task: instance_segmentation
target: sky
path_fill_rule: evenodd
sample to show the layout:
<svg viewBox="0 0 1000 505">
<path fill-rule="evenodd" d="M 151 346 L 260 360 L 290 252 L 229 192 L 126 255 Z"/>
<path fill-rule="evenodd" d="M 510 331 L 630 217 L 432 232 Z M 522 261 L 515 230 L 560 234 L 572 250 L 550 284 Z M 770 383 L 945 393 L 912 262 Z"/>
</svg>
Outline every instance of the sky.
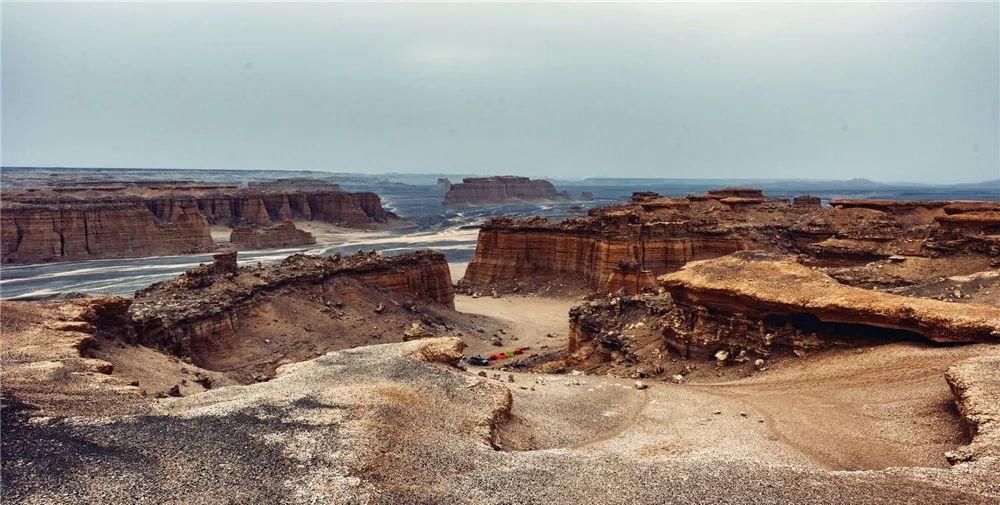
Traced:
<svg viewBox="0 0 1000 505">
<path fill-rule="evenodd" d="M 51 166 L 290 169 L 366 172 L 517 174 L 558 178 L 608 177 L 799 178 L 958 183 L 1000 178 L 1000 3 L 933 4 L 929 3 L 510 4 L 206 3 L 5 3 L 2 7 L 2 161 L 3 166 Z"/>
</svg>

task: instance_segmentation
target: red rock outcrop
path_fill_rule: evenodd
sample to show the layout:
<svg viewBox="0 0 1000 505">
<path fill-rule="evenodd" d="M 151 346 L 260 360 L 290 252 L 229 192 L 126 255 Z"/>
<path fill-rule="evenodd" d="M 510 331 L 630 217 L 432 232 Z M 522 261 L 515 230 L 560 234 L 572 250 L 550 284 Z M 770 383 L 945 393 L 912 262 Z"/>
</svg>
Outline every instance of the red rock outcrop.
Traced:
<svg viewBox="0 0 1000 505">
<path fill-rule="evenodd" d="M 945 207 L 954 203 L 950 201 L 896 200 L 886 199 L 833 199 L 829 201 L 832 206 L 844 208 L 864 208 L 888 212 L 909 212 L 919 208 L 928 209 L 937 209 Z"/>
<path fill-rule="evenodd" d="M 793 197 L 793 205 L 817 209 L 821 207 L 821 198 L 809 195 L 801 195 Z"/>
<path fill-rule="evenodd" d="M 539 179 L 534 181 L 526 177 L 506 176 L 497 176 L 478 178 L 464 178 L 462 183 L 452 184 L 445 195 L 443 205 L 472 205 L 527 201 L 531 202 L 568 200 L 571 198 L 564 192 L 557 192 L 554 186 L 548 181 Z"/>
<path fill-rule="evenodd" d="M 306 231 L 298 229 L 291 220 L 285 220 L 278 224 L 259 228 L 255 228 L 247 226 L 236 226 L 230 234 L 230 245 L 240 250 L 253 250 L 315 244 L 316 240 L 312 234 Z"/>
<path fill-rule="evenodd" d="M 402 341 L 406 327 L 422 313 L 433 313 L 454 308 L 454 293 L 446 260 L 442 254 L 424 251 L 391 257 L 363 253 L 342 257 L 338 255 L 327 258 L 294 254 L 273 267 L 231 269 L 208 264 L 186 273 L 176 280 L 160 283 L 138 292 L 129 311 L 138 343 L 166 350 L 176 355 L 188 357 L 197 365 L 210 370 L 226 372 L 246 380 L 252 378 L 251 371 L 274 370 L 280 360 L 268 357 L 278 353 L 289 358 L 303 359 L 322 349 L 342 348 L 362 344 L 377 337 L 379 342 Z M 230 263 L 229 254 L 216 260 Z"/>
<path fill-rule="evenodd" d="M 857 267 L 896 256 L 937 258 L 960 255 L 993 256 L 1000 254 L 1000 236 L 992 230 L 991 211 L 945 214 L 944 205 L 925 206 L 903 202 L 898 206 L 879 201 L 862 201 L 821 209 L 813 200 L 793 202 L 732 194 L 758 194 L 756 189 L 713 190 L 708 195 L 672 199 L 646 192 L 634 193 L 632 202 L 591 209 L 586 218 L 570 219 L 557 223 L 536 219 L 518 221 L 506 218 L 493 219 L 481 227 L 476 252 L 460 285 L 463 290 L 486 291 L 493 287 L 503 290 L 536 290 L 533 286 L 558 277 L 560 284 L 576 283 L 588 291 L 622 287 L 617 283 L 608 283 L 620 261 L 627 261 L 658 275 L 678 269 L 691 260 L 712 258 L 751 248 L 802 256 L 804 261 L 827 269 Z M 989 202 L 967 202 L 957 210 L 980 209 Z M 863 284 L 867 281 L 846 271 L 841 279 L 855 278 Z"/>
<path fill-rule="evenodd" d="M 748 251 L 720 258 L 688 264 L 679 271 L 662 276 L 658 279 L 678 303 L 708 307 L 714 311 L 739 314 L 752 319 L 782 318 L 793 324 L 811 325 L 815 323 L 855 325 L 907 332 L 937 342 L 1000 342 L 1000 307 L 970 304 L 958 305 L 937 300 L 919 299 L 846 286 L 824 274 L 785 257 L 753 251 Z"/>
<path fill-rule="evenodd" d="M 473 286 L 502 283 L 521 279 L 530 280 L 536 276 L 564 276 L 581 281 L 584 285 L 597 290 L 617 285 L 610 282 L 621 262 L 636 263 L 640 270 L 648 270 L 654 275 L 675 269 L 693 259 L 707 258 L 726 254 L 749 247 L 749 243 L 739 239 L 717 236 L 700 236 L 688 232 L 684 223 L 659 223 L 621 224 L 618 229 L 606 231 L 589 227 L 589 223 L 549 223 L 543 220 L 520 222 L 507 219 L 495 219 L 485 224 L 480 231 L 475 257 L 470 264 L 460 285 Z"/>
<path fill-rule="evenodd" d="M 3 245 L 0 260 L 5 263 L 27 263 L 105 258 L 118 258 L 205 252 L 213 249 L 209 225 L 264 227 L 290 219 L 317 220 L 345 226 L 363 228 L 394 224 L 400 221 L 399 217 L 382 207 L 379 195 L 372 193 L 348 193 L 331 190 L 318 190 L 275 192 L 256 189 L 243 190 L 227 187 L 186 185 L 178 186 L 53 188 L 5 193 L 1 209 Z M 292 238 L 288 233 L 281 235 L 286 239 Z M 306 240 L 300 234 L 296 240 Z"/>
<path fill-rule="evenodd" d="M 0 233 L 2 237 L 0 260 L 4 263 L 28 263 L 105 258 L 135 257 L 205 252 L 213 249 L 208 223 L 195 207 L 175 203 L 163 219 L 159 219 L 140 202 L 34 204 L 5 201 L 0 212 Z"/>
<path fill-rule="evenodd" d="M 270 192 L 259 190 L 241 190 L 229 193 L 188 196 L 166 196 L 150 198 L 148 204 L 152 212 L 160 219 L 168 218 L 180 204 L 196 206 L 210 223 L 230 226 L 241 224 L 257 226 L 270 224 L 289 219 L 316 220 L 352 227 L 366 227 L 398 221 L 399 217 L 383 208 L 379 196 L 374 193 L 348 193 L 330 190 Z"/>
<path fill-rule="evenodd" d="M 746 188 L 732 187 L 713 190 L 708 190 L 707 195 L 721 199 L 726 198 L 738 198 L 763 199 L 764 195 L 762 189 L 752 188 Z"/>
</svg>

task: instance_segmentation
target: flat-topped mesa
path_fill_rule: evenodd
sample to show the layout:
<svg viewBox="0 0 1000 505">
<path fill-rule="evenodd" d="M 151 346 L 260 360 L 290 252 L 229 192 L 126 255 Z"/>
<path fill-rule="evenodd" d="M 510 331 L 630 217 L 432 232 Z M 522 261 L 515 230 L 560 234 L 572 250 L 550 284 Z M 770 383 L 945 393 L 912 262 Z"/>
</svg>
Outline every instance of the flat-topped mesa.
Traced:
<svg viewBox="0 0 1000 505">
<path fill-rule="evenodd" d="M 165 218 L 157 219 L 140 200 L 128 200 L 113 202 L 60 202 L 44 204 L 26 203 L 4 200 L 0 214 L 0 263 L 30 263 L 92 259 L 97 258 L 122 258 L 207 252 L 214 248 L 208 224 L 194 205 L 176 204 Z"/>
<path fill-rule="evenodd" d="M 249 226 L 236 226 L 230 234 L 230 245 L 239 250 L 255 250 L 315 244 L 316 240 L 312 234 L 306 231 L 298 229 L 292 220 L 285 220 L 278 224 L 257 228 Z"/>
<path fill-rule="evenodd" d="M 451 184 L 444 198 L 443 205 L 471 205 L 525 202 L 560 201 L 571 199 L 567 192 L 558 192 L 549 181 L 540 179 L 532 180 L 526 177 L 510 176 L 494 176 L 490 177 L 464 178 L 462 183 Z"/>
<path fill-rule="evenodd" d="M 233 255 L 220 256 L 215 263 L 198 267 L 173 280 L 159 283 L 137 292 L 129 311 L 138 343 L 164 349 L 176 355 L 190 357 L 196 365 L 212 370 L 224 370 L 239 363 L 255 362 L 274 350 L 261 349 L 260 341 L 267 340 L 275 345 L 286 346 L 285 352 L 303 356 L 316 347 L 355 345 L 358 338 L 398 341 L 405 338 L 399 320 L 411 321 L 421 313 L 416 304 L 433 313 L 454 308 L 454 292 L 446 259 L 441 253 L 422 251 L 384 258 L 374 252 L 325 257 L 296 254 L 273 266 L 232 269 Z"/>
<path fill-rule="evenodd" d="M 741 315 L 754 321 L 761 320 L 788 326 L 803 332 L 822 332 L 825 327 L 838 329 L 829 335 L 835 338 L 849 335 L 848 327 L 896 331 L 898 336 L 916 335 L 935 342 L 1000 342 L 1000 307 L 974 304 L 957 304 L 928 299 L 919 299 L 847 286 L 818 271 L 799 264 L 789 257 L 755 251 L 745 251 L 724 257 L 688 264 L 679 271 L 662 276 L 658 279 L 678 304 L 706 307 L 713 311 Z"/>
<path fill-rule="evenodd" d="M 793 205 L 802 207 L 811 208 L 817 209 L 821 207 L 821 198 L 810 195 L 799 195 L 794 197 L 792 201 Z"/>
<path fill-rule="evenodd" d="M 699 229 L 700 224 L 683 221 L 640 223 L 632 213 L 608 213 L 600 217 L 551 223 L 541 219 L 518 221 L 507 219 L 494 219 L 481 226 L 475 255 L 459 287 L 470 289 L 485 285 L 498 285 L 502 290 L 511 289 L 520 283 L 531 282 L 547 277 L 558 278 L 576 288 L 587 290 L 617 289 L 628 286 L 648 287 L 648 277 L 675 269 L 692 259 L 719 256 L 750 247 L 750 241 Z M 621 271 L 622 262 L 637 265 L 631 272 Z M 533 290 L 533 286 L 526 285 L 517 287 Z"/>
<path fill-rule="evenodd" d="M 846 209 L 851 208 L 863 208 L 876 210 L 893 213 L 904 213 L 911 212 L 917 209 L 940 209 L 955 203 L 951 201 L 940 201 L 873 199 L 830 199 L 830 205 L 832 206 Z"/>
<path fill-rule="evenodd" d="M 713 190 L 708 190 L 707 195 L 720 199 L 727 198 L 739 198 L 760 199 L 764 199 L 763 190 L 755 188 L 747 188 L 732 187 L 728 188 L 725 188 Z"/>
<path fill-rule="evenodd" d="M 936 258 L 943 264 L 952 256 L 984 257 L 1000 255 L 1000 238 L 993 231 L 990 214 L 946 214 L 944 208 L 902 207 L 889 212 L 865 207 L 820 207 L 810 196 L 796 203 L 781 199 L 705 195 L 670 199 L 651 192 L 635 192 L 629 202 L 590 209 L 587 216 L 555 223 L 538 218 L 522 220 L 503 218 L 490 220 L 481 227 L 476 252 L 459 287 L 466 291 L 497 290 L 552 290 L 551 282 L 564 286 L 571 285 L 577 291 L 599 291 L 621 287 L 621 281 L 609 282 L 615 276 L 621 279 L 623 272 L 615 272 L 621 261 L 637 263 L 639 271 L 650 271 L 655 276 L 678 269 L 689 261 L 717 257 L 749 248 L 798 255 L 811 264 L 827 269 L 861 268 L 870 262 L 885 261 L 894 256 Z M 854 282 L 895 287 L 920 280 L 881 275 L 876 267 L 866 271 L 837 276 Z M 964 202 L 961 208 L 987 208 L 988 202 Z M 913 275 L 938 277 L 949 272 L 941 269 Z M 714 195 L 729 194 L 717 190 Z"/>
<path fill-rule="evenodd" d="M 251 181 L 247 184 L 249 188 L 273 191 L 303 191 L 312 190 L 335 191 L 342 191 L 339 184 L 319 179 L 304 177 L 294 177 L 292 178 L 281 178 L 272 180 L 260 181 Z"/>
<path fill-rule="evenodd" d="M 55 192 L 51 189 L 21 190 L 4 193 L 2 207 L 3 248 L 0 252 L 0 263 L 29 263 L 107 258 L 120 258 L 207 252 L 214 248 L 209 225 L 241 226 L 268 226 L 289 219 L 323 221 L 348 227 L 365 228 L 397 224 L 401 218 L 382 207 L 380 197 L 374 193 L 347 193 L 336 190 L 306 190 L 272 191 L 213 186 L 159 184 L 155 186 L 123 185 L 113 190 L 104 190 L 87 187 Z"/>
</svg>

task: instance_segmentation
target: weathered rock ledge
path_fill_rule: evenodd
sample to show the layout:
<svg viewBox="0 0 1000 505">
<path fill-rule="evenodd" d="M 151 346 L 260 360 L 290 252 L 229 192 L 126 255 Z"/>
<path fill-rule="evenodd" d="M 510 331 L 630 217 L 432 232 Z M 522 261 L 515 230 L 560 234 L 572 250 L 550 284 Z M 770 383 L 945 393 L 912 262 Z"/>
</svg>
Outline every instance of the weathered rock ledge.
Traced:
<svg viewBox="0 0 1000 505">
<path fill-rule="evenodd" d="M 278 224 L 257 228 L 246 226 L 236 226 L 230 234 L 230 245 L 238 250 L 246 250 L 265 249 L 313 244 L 317 241 L 312 234 L 306 231 L 298 229 L 291 220 L 285 220 Z"/>
<path fill-rule="evenodd" d="M 442 205 L 472 205 L 493 204 L 515 202 L 533 202 L 571 200 L 570 196 L 564 192 L 557 192 L 554 186 L 548 181 L 539 179 L 534 181 L 526 177 L 508 176 L 496 176 L 477 178 L 464 178 L 462 183 L 451 184 L 446 180 L 439 180 L 438 187 L 447 189 Z"/>
<path fill-rule="evenodd" d="M 635 193 L 631 202 L 591 209 L 587 217 L 554 222 L 538 218 L 523 220 L 500 218 L 490 220 L 481 227 L 475 255 L 459 287 L 469 291 L 533 291 L 548 278 L 575 279 L 587 291 L 614 291 L 624 286 L 630 293 L 649 285 L 622 269 L 620 265 L 633 265 L 631 273 L 651 272 L 654 276 L 677 270 L 689 261 L 713 258 L 743 250 L 756 249 L 798 256 L 801 261 L 825 268 L 842 270 L 838 279 L 856 279 L 860 284 L 877 285 L 885 281 L 869 264 L 888 261 L 893 257 L 942 259 L 942 269 L 923 271 L 924 281 L 940 276 L 971 273 L 963 271 L 948 272 L 944 264 L 947 258 L 977 257 L 987 261 L 1000 255 L 1000 235 L 992 208 L 992 202 L 907 202 L 856 200 L 831 208 L 821 208 L 818 199 L 802 197 L 798 203 L 765 198 L 758 189 L 732 188 L 681 198 L 664 198 L 654 193 Z"/>
<path fill-rule="evenodd" d="M 3 246 L 0 250 L 0 263 L 27 263 L 194 253 L 211 251 L 214 246 L 209 225 L 265 227 L 291 219 L 322 221 L 344 226 L 360 228 L 392 226 L 401 222 L 398 216 L 382 207 L 380 197 L 374 193 L 348 193 L 330 189 L 280 190 L 222 188 L 211 186 L 156 187 L 62 188 L 5 192 L 0 215 L 0 230 Z"/>
<path fill-rule="evenodd" d="M 706 306 L 714 310 L 741 314 L 754 319 L 807 316 L 820 322 L 859 325 L 910 332 L 936 342 L 1000 342 L 1000 307 L 970 304 L 959 305 L 936 300 L 918 299 L 846 286 L 820 272 L 780 256 L 750 251 L 715 259 L 690 263 L 679 271 L 662 276 L 658 279 L 678 303 Z"/>
</svg>

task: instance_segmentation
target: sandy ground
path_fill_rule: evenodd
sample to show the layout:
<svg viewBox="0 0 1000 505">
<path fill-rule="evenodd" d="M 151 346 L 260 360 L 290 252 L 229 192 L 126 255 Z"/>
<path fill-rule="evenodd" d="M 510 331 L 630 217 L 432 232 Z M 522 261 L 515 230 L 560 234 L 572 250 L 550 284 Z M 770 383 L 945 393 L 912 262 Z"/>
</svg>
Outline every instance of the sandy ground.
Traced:
<svg viewBox="0 0 1000 505">
<path fill-rule="evenodd" d="M 825 470 L 873 470 L 894 467 L 949 467 L 943 453 L 968 443 L 969 436 L 955 410 L 954 399 L 943 377 L 945 368 L 966 358 L 989 352 L 981 346 L 953 347 L 930 347 L 914 344 L 892 344 L 860 352 L 840 351 L 808 359 L 749 379 L 702 385 L 648 382 L 649 389 L 636 390 L 634 380 L 600 376 L 486 372 L 511 388 L 514 398 L 511 420 L 501 430 L 502 445 L 509 450 L 565 449 L 595 454 L 608 452 L 654 459 L 685 457 L 736 460 L 773 465 L 788 465 Z"/>
<path fill-rule="evenodd" d="M 357 240 L 363 240 L 370 237 L 387 236 L 390 232 L 382 231 L 370 231 L 348 228 L 320 221 L 306 221 L 300 220 L 295 222 L 295 226 L 300 229 L 314 234 L 318 245 L 340 243 Z"/>
<path fill-rule="evenodd" d="M 449 263 L 449 267 L 451 275 L 452 282 L 456 283 L 463 278 L 468 266 L 469 262 L 453 262 Z"/>
<path fill-rule="evenodd" d="M 935 346 L 919 343 L 897 343 L 870 348 L 838 350 L 783 361 L 780 366 L 749 378 L 685 385 L 648 380 L 649 389 L 636 391 L 633 380 L 599 376 L 514 373 L 487 370 L 488 377 L 507 383 L 514 395 L 512 418 L 502 431 L 502 444 L 510 451 L 555 448 L 640 454 L 652 458 L 699 454 L 714 458 L 748 460 L 769 464 L 789 464 L 827 470 L 868 470 L 899 466 L 948 467 L 944 453 L 968 442 L 969 436 L 956 411 L 953 397 L 943 376 L 946 368 L 966 358 L 1000 350 L 987 346 Z M 483 341 L 466 339 L 469 354 L 487 354 L 526 344 L 533 347 L 566 345 L 567 332 L 566 313 L 577 300 L 519 296 L 498 298 L 457 295 L 456 307 L 459 311 L 487 316 L 509 325 L 503 347 L 497 348 Z M 480 367 L 470 367 L 470 373 L 479 373 Z"/>
<path fill-rule="evenodd" d="M 568 310 L 579 300 L 573 299 L 560 299 L 510 295 L 499 298 L 485 296 L 474 298 L 468 295 L 457 294 L 455 298 L 456 311 L 487 316 L 508 326 L 507 333 L 503 339 L 503 346 L 498 347 L 490 344 L 488 339 L 464 339 L 468 347 L 466 354 L 471 355 L 479 354 L 483 355 L 512 350 L 518 347 L 529 347 L 535 351 L 566 345 L 568 337 Z"/>
</svg>

